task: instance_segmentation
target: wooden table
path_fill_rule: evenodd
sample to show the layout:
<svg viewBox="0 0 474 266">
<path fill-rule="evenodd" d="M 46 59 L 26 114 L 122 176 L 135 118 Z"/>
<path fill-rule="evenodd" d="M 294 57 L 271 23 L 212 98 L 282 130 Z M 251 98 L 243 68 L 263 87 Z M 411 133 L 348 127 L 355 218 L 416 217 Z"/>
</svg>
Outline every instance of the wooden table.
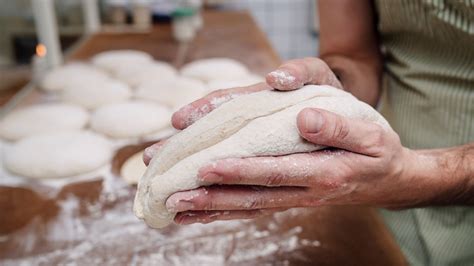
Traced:
<svg viewBox="0 0 474 266">
<path fill-rule="evenodd" d="M 268 229 L 276 217 L 265 217 L 235 228 L 234 235 L 239 235 L 238 231 L 248 227 L 265 228 L 274 235 L 276 243 L 285 233 L 292 232 L 300 239 L 306 239 L 308 246 L 289 252 L 275 252 L 270 256 L 257 258 L 250 264 L 287 262 L 293 265 L 401 265 L 406 263 L 398 247 L 374 208 L 342 206 L 340 207 L 323 207 L 298 211 L 281 221 L 278 229 Z M 201 58 L 222 56 L 234 58 L 246 64 L 255 72 L 264 74 L 277 66 L 281 62 L 265 36 L 258 28 L 249 14 L 245 12 L 227 12 L 207 11 L 204 15 L 205 28 L 201 31 L 186 53 L 184 63 Z M 38 199 L 39 196 L 26 191 L 9 189 L 0 191 L 0 207 L 9 205 L 9 218 L 0 222 L 0 234 L 19 235 L 25 226 L 37 217 L 45 223 L 53 219 L 58 212 L 58 204 L 53 203 L 71 193 L 92 202 L 100 197 L 101 185 L 94 183 L 73 185 L 63 189 L 55 199 Z M 69 55 L 72 60 L 84 60 L 101 51 L 116 49 L 138 49 L 149 53 L 157 59 L 175 63 L 178 50 L 176 43 L 172 39 L 169 25 L 157 25 L 149 33 L 130 33 L 122 34 L 102 33 L 91 37 Z M 116 250 L 101 251 L 103 247 L 86 254 L 92 257 L 120 257 L 120 248 L 129 244 L 127 239 L 120 239 Z M 7 253 L 0 252 L 0 257 L 9 258 L 16 255 L 21 256 L 25 253 L 15 251 L 15 246 L 3 245 L 0 241 L 0 251 L 2 247 Z M 218 235 L 230 233 L 217 228 L 208 235 L 210 242 L 217 241 Z M 162 232 L 170 238 L 185 227 L 172 226 Z M 132 200 L 134 190 L 132 188 L 128 197 L 127 202 Z M 124 263 L 131 263 L 130 259 L 125 255 Z M 121 163 L 124 155 L 119 153 L 118 159 Z M 130 155 L 134 148 L 125 148 Z M 43 230 L 46 225 L 36 225 Z M 23 203 L 26 197 L 30 203 Z M 262 249 L 256 245 L 255 249 Z M 104 207 L 105 213 L 108 207 Z M 299 232 L 293 232 L 296 228 Z M 149 229 L 151 235 L 153 230 Z M 22 224 L 18 224 L 19 219 Z"/>
<path fill-rule="evenodd" d="M 202 58 L 215 57 L 228 57 L 241 61 L 253 71 L 263 75 L 279 65 L 280 60 L 263 33 L 258 27 L 250 15 L 245 12 L 227 12 L 207 11 L 204 15 L 205 28 L 200 31 L 196 38 L 191 44 L 185 56 L 184 63 Z M 104 51 L 115 49 L 137 49 L 151 54 L 158 60 L 162 60 L 174 63 L 176 67 L 180 67 L 181 63 L 176 64 L 176 58 L 178 54 L 178 45 L 172 37 L 171 29 L 168 24 L 154 26 L 151 31 L 146 33 L 98 34 L 88 40 L 71 54 L 71 59 L 80 60 L 86 60 L 92 55 Z"/>
</svg>

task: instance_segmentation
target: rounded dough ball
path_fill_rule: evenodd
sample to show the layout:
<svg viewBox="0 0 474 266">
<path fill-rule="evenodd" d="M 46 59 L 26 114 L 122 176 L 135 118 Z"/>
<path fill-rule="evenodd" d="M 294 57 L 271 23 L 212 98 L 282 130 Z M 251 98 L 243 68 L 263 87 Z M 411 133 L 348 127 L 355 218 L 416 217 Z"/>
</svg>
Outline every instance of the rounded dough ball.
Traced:
<svg viewBox="0 0 474 266">
<path fill-rule="evenodd" d="M 108 140 L 100 135 L 90 132 L 80 131 L 78 132 L 57 133 L 49 135 L 42 135 L 26 138 L 16 143 L 7 150 L 5 154 L 5 167 L 11 172 L 18 175 L 31 178 L 45 179 L 67 177 L 90 172 L 106 164 L 111 157 L 111 146 Z"/>
<path fill-rule="evenodd" d="M 171 115 L 171 111 L 165 107 L 151 102 L 141 101 L 132 101 L 128 102 L 106 105 L 96 110 L 92 116 L 91 121 L 91 128 L 96 131 L 114 138 L 125 138 L 140 137 L 152 133 L 169 126 Z"/>
<path fill-rule="evenodd" d="M 253 85 L 264 81 L 266 80 L 262 77 L 257 75 L 252 74 L 241 78 L 237 79 L 226 80 L 220 79 L 213 80 L 208 83 L 208 87 L 209 91 L 214 91 L 220 89 L 225 89 L 237 87 L 243 87 Z"/>
<path fill-rule="evenodd" d="M 153 61 L 153 57 L 145 52 L 134 50 L 112 50 L 110 51 L 106 51 L 95 55 L 92 59 L 92 63 L 96 66 L 101 68 L 112 74 L 116 74 L 123 69 L 150 63 Z"/>
<path fill-rule="evenodd" d="M 246 76 L 249 72 L 245 65 L 233 59 L 227 58 L 211 58 L 207 59 L 203 59 L 194 61 L 183 66 L 180 73 L 184 76 L 201 80 L 205 82 L 208 82 L 215 79 L 224 79 L 228 80 L 235 79 Z"/>
<path fill-rule="evenodd" d="M 108 75 L 97 68 L 93 66 L 82 63 L 71 63 L 66 65 L 59 67 L 47 73 L 41 81 L 40 85 L 41 89 L 48 91 L 56 91 L 61 90 L 70 85 L 81 84 L 85 82 L 91 82 L 105 80 L 109 79 Z"/>
<path fill-rule="evenodd" d="M 64 89 L 61 94 L 61 99 L 64 101 L 80 105 L 88 109 L 94 109 L 107 104 L 122 102 L 128 100 L 132 95 L 131 89 L 125 84 L 121 82 L 113 80 L 91 82 L 90 84 L 85 85 L 79 84 L 69 86 Z"/>
<path fill-rule="evenodd" d="M 135 154 L 125 161 L 121 168 L 120 174 L 123 179 L 129 184 L 133 185 L 138 183 L 138 181 L 145 172 L 147 167 L 146 166 L 143 161 L 143 151 L 142 151 Z"/>
<path fill-rule="evenodd" d="M 8 140 L 17 140 L 26 137 L 46 133 L 60 132 L 77 130 L 83 128 L 87 123 L 89 119 L 89 115 L 87 111 L 79 106 L 61 103 L 49 103 L 47 104 L 40 104 L 15 110 L 10 113 L 0 120 L 0 136 Z"/>
<path fill-rule="evenodd" d="M 204 83 L 198 80 L 182 77 L 172 80 L 166 80 L 159 82 L 150 82 L 137 88 L 135 95 L 136 97 L 141 99 L 152 100 L 165 105 L 173 109 L 173 110 L 202 97 L 206 94 L 207 89 Z"/>
<path fill-rule="evenodd" d="M 137 87 L 143 84 L 153 81 L 160 81 L 174 79 L 177 77 L 177 71 L 174 67 L 167 63 L 158 61 L 155 61 L 150 63 L 137 66 L 124 67 L 118 70 L 115 74 L 116 77 L 129 85 L 133 87 Z"/>
</svg>

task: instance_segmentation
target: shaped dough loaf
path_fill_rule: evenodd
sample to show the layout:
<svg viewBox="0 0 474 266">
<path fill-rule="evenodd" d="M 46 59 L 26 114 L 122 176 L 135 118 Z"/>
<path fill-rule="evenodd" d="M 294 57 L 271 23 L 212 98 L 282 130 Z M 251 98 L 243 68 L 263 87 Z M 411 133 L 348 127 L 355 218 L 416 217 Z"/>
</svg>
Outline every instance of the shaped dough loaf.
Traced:
<svg viewBox="0 0 474 266">
<path fill-rule="evenodd" d="M 178 134 L 169 139 L 166 143 L 154 157 L 139 184 L 134 206 L 135 214 L 150 226 L 156 228 L 161 228 L 170 224 L 176 214 L 168 212 L 165 205 L 166 199 L 175 192 L 193 189 L 209 184 L 201 182 L 196 178 L 199 168 L 214 161 L 227 158 L 238 158 L 258 156 L 273 156 L 315 151 L 324 148 L 305 141 L 299 134 L 296 123 L 297 114 L 306 107 L 312 107 L 324 109 L 346 117 L 361 119 L 377 123 L 386 128 L 390 127 L 384 118 L 370 106 L 358 100 L 350 94 L 338 89 L 327 86 L 320 86 L 310 85 L 298 90 L 289 92 L 264 91 L 242 96 L 228 102 L 219 107 Z"/>
</svg>

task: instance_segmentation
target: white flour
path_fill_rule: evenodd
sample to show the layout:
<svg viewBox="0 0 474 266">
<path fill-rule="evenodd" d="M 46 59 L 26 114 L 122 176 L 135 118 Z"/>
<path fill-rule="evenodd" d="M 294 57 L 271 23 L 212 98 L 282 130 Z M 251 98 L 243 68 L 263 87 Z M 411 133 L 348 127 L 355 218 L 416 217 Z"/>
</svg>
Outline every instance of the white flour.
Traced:
<svg viewBox="0 0 474 266">
<path fill-rule="evenodd" d="M 183 226 L 174 225 L 162 230 L 150 229 L 133 215 L 131 210 L 133 190 L 126 186 L 104 185 L 104 187 L 116 187 L 114 192 L 103 192 L 98 202 L 87 206 L 89 215 L 79 218 L 79 200 L 70 196 L 60 203 L 61 211 L 56 219 L 43 228 L 39 221 L 33 221 L 27 226 L 3 239 L 2 242 L 15 241 L 16 251 L 23 256 L 13 256 L 0 261 L 1 265 L 49 265 L 53 264 L 70 265 L 199 265 L 207 264 L 220 265 L 257 265 L 256 260 L 273 261 L 276 255 L 285 255 L 290 257 L 292 253 L 306 246 L 319 247 L 319 242 L 313 240 L 303 239 L 298 236 L 303 230 L 298 226 L 282 230 L 286 223 L 287 219 L 301 214 L 300 209 L 276 214 L 272 222 L 265 226 L 259 227 L 249 220 L 218 222 L 206 225 L 198 224 Z M 47 232 L 43 237 L 33 233 L 41 230 Z M 41 248 L 45 240 L 48 244 L 48 248 Z M 113 206 L 104 212 L 105 206 Z M 32 255 L 33 250 L 42 252 Z"/>
<path fill-rule="evenodd" d="M 277 71 L 270 72 L 269 75 L 274 78 L 274 79 L 279 85 L 283 86 L 287 86 L 291 85 L 295 83 L 296 79 L 294 76 L 289 73 L 285 71 L 279 70 L 275 70 Z M 302 83 L 301 86 L 303 85 Z"/>
</svg>

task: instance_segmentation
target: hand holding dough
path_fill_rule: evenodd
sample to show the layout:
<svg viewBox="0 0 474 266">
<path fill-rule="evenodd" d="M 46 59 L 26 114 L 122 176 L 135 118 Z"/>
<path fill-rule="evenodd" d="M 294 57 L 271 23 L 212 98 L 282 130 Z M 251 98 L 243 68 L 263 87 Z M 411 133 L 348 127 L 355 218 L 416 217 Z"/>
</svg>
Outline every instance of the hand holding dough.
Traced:
<svg viewBox="0 0 474 266">
<path fill-rule="evenodd" d="M 273 156 L 315 151 L 324 148 L 307 142 L 299 135 L 296 123 L 297 114 L 303 109 L 309 107 L 324 109 L 346 117 L 360 119 L 377 123 L 385 128 L 389 128 L 388 123 L 370 106 L 358 100 L 350 94 L 338 89 L 327 86 L 320 86 L 310 85 L 298 90 L 289 92 L 263 91 L 239 97 L 224 104 L 178 134 L 168 140 L 165 144 L 153 158 L 145 174 L 141 179 L 135 201 L 134 210 L 138 217 L 144 219 L 149 226 L 156 228 L 161 228 L 172 222 L 175 215 L 166 209 L 165 202 L 170 195 L 178 191 L 188 190 L 207 185 L 196 178 L 199 168 L 214 161 L 227 158 L 236 158 L 260 156 Z"/>
</svg>

